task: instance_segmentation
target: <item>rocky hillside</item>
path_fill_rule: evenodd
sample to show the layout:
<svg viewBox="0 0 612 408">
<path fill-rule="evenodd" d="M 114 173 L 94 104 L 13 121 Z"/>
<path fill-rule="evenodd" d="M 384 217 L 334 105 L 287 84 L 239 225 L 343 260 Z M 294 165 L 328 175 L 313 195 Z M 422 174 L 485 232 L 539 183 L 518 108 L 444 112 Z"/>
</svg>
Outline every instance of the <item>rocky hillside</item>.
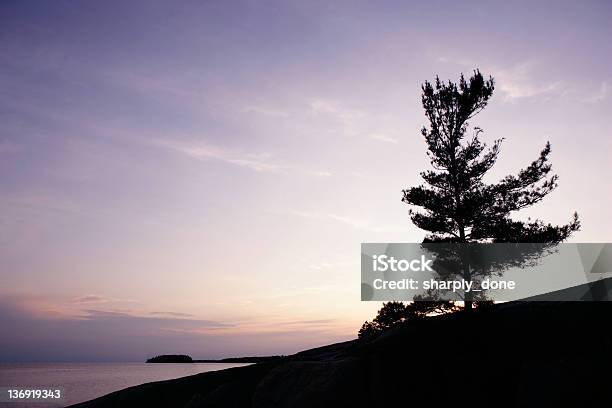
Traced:
<svg viewBox="0 0 612 408">
<path fill-rule="evenodd" d="M 431 318 L 402 325 L 379 336 L 321 347 L 269 362 L 133 387 L 78 405 L 82 408 L 127 407 L 250 407 L 265 408 L 360 407 L 419 406 L 464 405 L 490 407 L 546 407 L 551 406 L 612 407 L 612 398 L 607 380 L 612 361 L 612 304 L 608 302 L 525 302 L 499 305 L 488 311 Z"/>
</svg>

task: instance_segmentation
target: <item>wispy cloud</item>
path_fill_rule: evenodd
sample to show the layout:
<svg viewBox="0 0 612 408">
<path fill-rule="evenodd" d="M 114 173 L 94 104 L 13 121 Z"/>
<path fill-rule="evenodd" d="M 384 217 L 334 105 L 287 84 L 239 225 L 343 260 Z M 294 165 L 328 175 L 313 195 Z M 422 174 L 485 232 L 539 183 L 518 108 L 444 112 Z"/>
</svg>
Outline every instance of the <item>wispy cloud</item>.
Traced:
<svg viewBox="0 0 612 408">
<path fill-rule="evenodd" d="M 289 212 L 290 214 L 298 217 L 324 221 L 331 221 L 346 225 L 352 228 L 372 232 L 395 232 L 404 231 L 405 229 L 397 226 L 381 225 L 360 219 L 354 218 L 350 216 L 340 215 L 332 213 L 319 213 L 295 210 Z"/>
<path fill-rule="evenodd" d="M 379 133 L 372 133 L 368 136 L 372 139 L 384 142 L 391 143 L 395 144 L 398 143 L 398 140 L 385 134 Z"/>
<path fill-rule="evenodd" d="M 219 147 L 198 143 L 194 144 L 180 143 L 164 140 L 154 140 L 157 145 L 168 148 L 186 155 L 195 159 L 206 160 L 214 160 L 250 169 L 259 172 L 277 172 L 287 168 L 286 167 L 270 161 L 269 159 L 271 155 L 268 153 L 262 153 L 254 154 L 230 152 Z"/>
<path fill-rule="evenodd" d="M 214 358 L 250 354 L 287 354 L 326 343 L 345 340 L 353 336 L 340 333 L 337 328 L 338 321 L 307 316 L 294 319 L 282 318 L 259 320 L 245 317 L 243 322 L 196 319 L 188 316 L 175 316 L 176 312 L 157 312 L 153 315 L 140 315 L 129 312 L 104 309 L 89 309 L 76 316 L 41 313 L 38 308 L 32 309 L 34 299 L 29 298 L 0 296 L 0 326 L 12 328 L 0 337 L 0 361 L 144 361 L 145 358 L 160 354 L 186 353 L 197 358 Z"/>
<path fill-rule="evenodd" d="M 96 295 L 86 295 L 84 296 L 83 296 L 72 299 L 72 303 L 102 303 L 107 302 L 110 300 L 109 299 Z"/>
<path fill-rule="evenodd" d="M 341 268 L 354 267 L 359 265 L 359 261 L 353 260 L 349 260 L 345 261 L 324 262 L 313 264 L 308 265 L 309 268 L 315 270 L 319 271 L 324 270 L 329 270 Z"/>
<path fill-rule="evenodd" d="M 267 152 L 257 153 L 232 152 L 220 147 L 199 143 L 190 143 L 170 141 L 168 140 L 157 139 L 153 142 L 159 146 L 178 152 L 194 159 L 203 160 L 214 160 L 232 165 L 246 168 L 258 172 L 263 172 L 287 174 L 292 172 L 308 176 L 321 177 L 332 177 L 332 172 L 323 169 L 313 170 L 295 165 L 282 164 L 272 159 L 273 155 Z"/>
<path fill-rule="evenodd" d="M 179 329 L 183 328 L 202 329 L 229 328 L 235 326 L 229 323 L 210 320 L 194 319 L 186 319 L 184 315 L 176 316 L 167 314 L 155 316 L 143 316 L 122 311 L 110 310 L 90 309 L 84 311 L 85 315 L 79 319 L 82 320 L 98 321 L 109 320 L 115 322 L 128 321 L 134 324 L 149 327 L 154 330 L 157 328 L 172 328 Z"/>
<path fill-rule="evenodd" d="M 70 303 L 75 304 L 83 304 L 104 303 L 138 303 L 137 301 L 129 299 L 121 299 L 109 297 L 102 296 L 94 294 L 90 294 L 81 296 L 71 299 Z"/>
<path fill-rule="evenodd" d="M 327 171 L 309 171 L 308 173 L 311 175 L 319 177 L 331 177 L 333 174 L 331 172 Z"/>
<path fill-rule="evenodd" d="M 316 116 L 326 116 L 338 121 L 343 127 L 346 134 L 352 136 L 358 134 L 359 130 L 359 122 L 363 120 L 365 116 L 364 112 L 357 110 L 348 108 L 336 101 L 321 98 L 311 99 L 309 103 L 310 113 Z"/>
<path fill-rule="evenodd" d="M 156 316 L 162 316 L 181 317 L 194 317 L 194 315 L 193 314 L 177 312 L 152 312 L 149 314 Z"/>
<path fill-rule="evenodd" d="M 363 116 L 363 112 L 358 111 L 349 109 L 345 107 L 338 102 L 320 98 L 316 98 L 311 100 L 309 105 L 311 110 L 314 114 L 324 114 L 334 116 L 334 117 L 343 121 L 350 122 L 355 119 Z"/>
<path fill-rule="evenodd" d="M 469 70 L 465 74 L 469 74 L 474 69 L 479 68 L 485 74 L 490 74 L 496 79 L 496 86 L 503 95 L 503 100 L 507 102 L 515 102 L 521 99 L 555 94 L 556 95 L 564 95 L 568 90 L 568 85 L 559 81 L 553 81 L 538 79 L 536 73 L 536 69 L 541 63 L 536 61 L 530 60 L 507 66 L 508 65 L 501 66 L 494 64 L 483 64 L 478 60 L 463 57 L 455 58 L 448 56 L 442 56 L 437 58 L 438 62 L 454 64 L 461 66 Z"/>
<path fill-rule="evenodd" d="M 356 229 L 379 233 L 382 232 L 398 232 L 407 230 L 405 227 L 400 227 L 393 225 L 383 225 L 372 222 L 365 221 L 360 219 L 356 219 L 349 216 L 344 216 L 333 214 L 328 214 L 328 217 L 333 220 L 350 226 Z"/>
<path fill-rule="evenodd" d="M 324 98 L 316 98 L 309 101 L 309 105 L 310 114 L 320 118 L 328 118 L 340 125 L 343 134 L 353 137 L 357 136 L 384 143 L 398 143 L 397 139 L 389 134 L 391 133 L 386 128 L 392 120 L 385 115 L 364 110 L 356 109 L 338 101 Z"/>
<path fill-rule="evenodd" d="M 605 100 L 609 97 L 610 93 L 610 85 L 608 81 L 603 81 L 596 92 L 589 96 L 585 97 L 582 101 L 586 103 L 596 103 L 601 102 Z"/>
<path fill-rule="evenodd" d="M 535 80 L 532 71 L 534 63 L 527 62 L 509 68 L 495 71 L 495 75 L 498 81 L 500 91 L 504 93 L 504 100 L 512 102 L 522 98 L 527 98 L 551 94 L 561 94 L 565 92 L 563 83 L 557 81 L 553 82 L 547 81 L 541 81 Z"/>
<path fill-rule="evenodd" d="M 264 116 L 279 118 L 285 118 L 289 116 L 288 112 L 279 109 L 273 108 L 267 106 L 255 105 L 249 105 L 243 109 L 244 112 L 258 114 Z"/>
</svg>

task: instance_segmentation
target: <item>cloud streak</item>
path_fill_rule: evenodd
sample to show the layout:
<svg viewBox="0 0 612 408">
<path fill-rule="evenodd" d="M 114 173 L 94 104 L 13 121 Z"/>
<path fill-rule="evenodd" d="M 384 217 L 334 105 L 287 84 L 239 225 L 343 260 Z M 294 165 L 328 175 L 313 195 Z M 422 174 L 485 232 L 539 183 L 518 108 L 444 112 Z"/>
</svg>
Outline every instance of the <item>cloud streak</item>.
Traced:
<svg viewBox="0 0 612 408">
<path fill-rule="evenodd" d="M 214 160 L 229 164 L 247 168 L 259 172 L 278 172 L 287 168 L 286 167 L 269 161 L 270 153 L 261 153 L 255 154 L 230 152 L 222 148 L 205 144 L 193 144 L 181 143 L 165 140 L 155 140 L 155 144 L 175 151 L 199 160 Z"/>
<path fill-rule="evenodd" d="M 79 297 L 72 299 L 72 303 L 82 304 L 80 303 L 104 303 L 109 301 L 109 299 L 96 295 L 86 295 L 84 296 Z"/>
<path fill-rule="evenodd" d="M 404 231 L 406 228 L 395 227 L 397 226 L 382 225 L 376 223 L 363 220 L 344 215 L 340 215 L 332 213 L 319 213 L 295 210 L 288 213 L 298 217 L 324 221 L 331 221 L 348 226 L 355 229 L 366 231 L 379 233 L 382 232 L 395 232 Z"/>
<path fill-rule="evenodd" d="M 542 64 L 532 60 L 528 60 L 514 65 L 500 65 L 493 63 L 482 64 L 474 59 L 466 58 L 456 58 L 445 56 L 441 56 L 436 59 L 440 62 L 458 65 L 469 70 L 466 75 L 470 73 L 473 69 L 479 68 L 483 73 L 490 74 L 495 78 L 497 87 L 503 95 L 503 100 L 507 102 L 516 102 L 521 99 L 550 95 L 552 94 L 559 95 L 563 94 L 567 92 L 568 86 L 560 81 L 537 80 L 534 72 L 536 67 Z"/>
<path fill-rule="evenodd" d="M 149 314 L 157 316 L 158 315 L 164 316 L 179 317 L 194 317 L 194 315 L 193 314 L 178 312 L 152 312 Z"/>
<path fill-rule="evenodd" d="M 597 103 L 601 102 L 605 100 L 609 97 L 610 93 L 610 85 L 608 81 L 603 81 L 596 92 L 590 96 L 586 97 L 582 101 L 586 103 Z"/>
<path fill-rule="evenodd" d="M 297 173 L 308 176 L 323 178 L 333 176 L 332 172 L 325 170 L 313 170 L 294 165 L 281 164 L 272 160 L 273 155 L 267 152 L 261 153 L 243 153 L 231 152 L 223 148 L 206 144 L 198 143 L 186 143 L 156 139 L 153 144 L 185 155 L 191 158 L 199 160 L 210 160 L 245 168 L 256 172 L 265 173 L 273 173 L 282 174 Z"/>
<path fill-rule="evenodd" d="M 146 314 L 136 314 L 131 312 L 94 308 L 82 310 L 79 315 L 71 316 L 64 314 L 42 314 L 37 311 L 42 303 L 52 305 L 50 299 L 2 295 L 0 299 L 0 327 L 11 327 L 0 338 L 0 362 L 89 361 L 142 361 L 157 354 L 189 354 L 196 358 L 219 358 L 244 355 L 288 354 L 333 341 L 340 341 L 348 339 L 334 331 L 334 321 L 330 319 L 310 319 L 282 320 L 277 323 L 259 322 L 244 318 L 244 324 L 226 321 L 198 319 L 186 313 L 170 312 L 150 312 Z M 37 307 L 30 305 L 35 300 Z"/>
<path fill-rule="evenodd" d="M 396 144 L 398 143 L 398 140 L 394 138 L 384 134 L 378 133 L 373 133 L 369 135 L 371 139 L 389 143 Z"/>
<path fill-rule="evenodd" d="M 567 87 L 562 82 L 537 81 L 533 79 L 532 68 L 534 63 L 526 62 L 507 69 L 495 70 L 495 75 L 498 80 L 500 91 L 504 93 L 504 100 L 514 102 L 519 99 L 524 98 L 528 98 L 546 95 L 555 94 L 559 95 L 566 91 Z"/>
</svg>

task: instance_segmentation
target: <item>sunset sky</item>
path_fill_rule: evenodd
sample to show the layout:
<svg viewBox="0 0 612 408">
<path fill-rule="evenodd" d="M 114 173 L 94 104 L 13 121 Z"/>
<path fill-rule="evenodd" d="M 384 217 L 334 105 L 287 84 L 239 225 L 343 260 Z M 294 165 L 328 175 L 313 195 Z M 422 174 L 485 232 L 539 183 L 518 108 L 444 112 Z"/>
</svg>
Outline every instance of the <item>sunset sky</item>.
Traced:
<svg viewBox="0 0 612 408">
<path fill-rule="evenodd" d="M 559 189 L 525 215 L 556 223 L 568 222 L 576 209 L 584 226 L 571 242 L 610 242 L 612 234 L 610 173 L 612 144 L 612 5 L 608 2 L 473 2 L 459 5 L 454 2 L 182 1 L 60 1 L 34 2 L 19 0 L 0 3 L 0 361 L 138 361 L 160 353 L 187 353 L 200 358 L 289 353 L 355 337 L 360 324 L 372 317 L 381 304 L 360 302 L 360 242 L 420 242 L 425 234 L 411 224 L 400 190 L 421 182 L 418 173 L 429 166 L 420 129 L 426 123 L 420 103 L 420 84 L 435 77 L 454 80 L 476 68 L 497 80 L 491 105 L 472 122 L 483 128 L 485 141 L 506 137 L 490 182 L 528 165 L 550 139 L 554 170 L 560 175 Z"/>
</svg>

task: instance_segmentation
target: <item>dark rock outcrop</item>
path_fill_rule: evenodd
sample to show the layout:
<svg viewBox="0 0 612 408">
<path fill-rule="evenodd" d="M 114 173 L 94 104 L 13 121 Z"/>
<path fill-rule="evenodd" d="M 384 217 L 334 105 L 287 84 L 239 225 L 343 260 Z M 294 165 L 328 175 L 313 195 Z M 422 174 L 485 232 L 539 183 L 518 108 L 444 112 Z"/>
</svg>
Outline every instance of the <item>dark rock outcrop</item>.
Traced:
<svg viewBox="0 0 612 408">
<path fill-rule="evenodd" d="M 608 370 L 612 361 L 612 303 L 560 302 L 519 302 L 499 305 L 486 311 L 429 318 L 399 326 L 381 335 L 310 350 L 269 362 L 133 387 L 76 406 L 84 408 L 127 407 L 139 406 L 156 407 L 253 407 L 258 408 L 345 407 L 432 406 L 532 407 L 565 406 L 598 407 L 612 406 L 612 394 L 608 390 Z"/>
</svg>

